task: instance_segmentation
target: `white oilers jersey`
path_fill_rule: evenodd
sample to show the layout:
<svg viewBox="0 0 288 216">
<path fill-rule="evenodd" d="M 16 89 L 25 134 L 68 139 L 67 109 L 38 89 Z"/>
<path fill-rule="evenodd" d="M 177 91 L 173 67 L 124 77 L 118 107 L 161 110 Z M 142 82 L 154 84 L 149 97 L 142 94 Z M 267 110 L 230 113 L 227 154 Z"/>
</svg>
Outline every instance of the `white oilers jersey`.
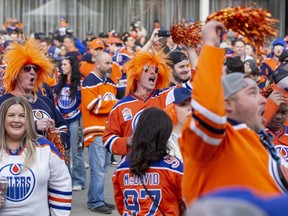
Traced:
<svg viewBox="0 0 288 216">
<path fill-rule="evenodd" d="M 46 216 L 50 215 L 57 216 L 63 216 L 70 215 L 72 195 L 71 184 L 71 177 L 65 164 L 62 157 L 54 145 L 44 138 L 37 139 L 39 144 L 36 148 L 36 161 L 30 169 L 24 168 L 24 163 L 26 152 L 26 147 L 20 148 L 16 153 L 8 150 L 5 151 L 0 161 L 0 176 L 5 176 L 8 180 L 7 198 L 4 204 L 0 209 L 0 215 L 3 216 L 22 215 L 37 216 Z"/>
</svg>

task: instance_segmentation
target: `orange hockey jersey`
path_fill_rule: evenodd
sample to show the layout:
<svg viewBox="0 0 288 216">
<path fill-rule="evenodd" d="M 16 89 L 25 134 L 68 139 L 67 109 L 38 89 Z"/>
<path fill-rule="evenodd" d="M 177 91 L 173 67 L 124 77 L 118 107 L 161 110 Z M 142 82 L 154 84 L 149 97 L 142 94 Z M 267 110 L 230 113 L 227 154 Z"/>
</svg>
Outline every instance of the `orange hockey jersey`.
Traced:
<svg viewBox="0 0 288 216">
<path fill-rule="evenodd" d="M 243 186 L 250 187 L 261 193 L 272 194 L 279 193 L 286 190 L 279 178 L 279 174 L 275 162 L 271 157 L 261 142 L 259 136 L 244 124 L 232 120 L 228 123 L 225 109 L 224 100 L 224 93 L 221 81 L 224 52 L 222 49 L 204 45 L 201 51 L 198 64 L 198 69 L 194 79 L 193 86 L 192 102 L 193 114 L 188 120 L 179 139 L 180 148 L 182 153 L 184 164 L 183 189 L 183 197 L 189 204 L 200 195 L 211 190 L 227 186 Z M 283 158 L 282 162 L 286 163 Z"/>
<path fill-rule="evenodd" d="M 82 101 L 81 99 L 82 111 L 83 130 L 84 138 L 84 145 L 87 146 L 91 144 L 94 140 L 95 136 L 102 136 L 105 127 L 105 123 L 110 112 L 113 107 L 116 103 L 116 87 L 110 78 L 104 80 L 96 75 L 94 72 L 92 72 L 84 79 L 81 91 Z"/>
<path fill-rule="evenodd" d="M 273 137 L 272 141 L 275 146 L 276 150 L 281 153 L 281 154 L 286 160 L 288 163 L 288 126 L 284 126 L 283 129 L 277 132 L 275 132 L 268 127 L 267 129 L 266 127 L 266 132 L 272 136 Z"/>
<path fill-rule="evenodd" d="M 103 138 L 103 142 L 106 149 L 110 152 L 114 154 L 121 155 L 126 155 L 129 151 L 129 150 L 126 144 L 127 142 L 127 138 L 132 135 L 132 130 L 133 118 L 135 123 L 135 116 L 139 115 L 143 110 L 150 107 L 165 108 L 165 103 L 166 97 L 169 91 L 176 87 L 165 88 L 167 89 L 158 90 L 154 90 L 150 95 L 143 99 L 132 93 L 119 101 L 112 110 L 109 116 L 108 120 L 106 124 Z M 188 82 L 182 84 L 181 86 L 192 90 L 192 86 L 189 80 Z"/>
<path fill-rule="evenodd" d="M 104 133 L 103 140 L 106 149 L 110 152 L 119 155 L 126 155 L 129 151 L 126 144 L 128 137 L 132 135 L 132 121 L 134 117 L 140 113 L 146 108 L 152 107 L 165 108 L 165 103 L 166 97 L 170 89 L 161 90 L 156 90 L 151 93 L 147 98 L 143 99 L 134 94 L 133 93 L 119 101 L 116 105 L 112 110 L 107 121 Z"/>
<path fill-rule="evenodd" d="M 112 73 L 110 79 L 115 83 L 113 84 L 118 84 L 118 80 L 122 77 L 122 74 L 120 66 L 117 63 L 113 62 L 112 67 Z M 85 77 L 89 75 L 91 71 L 94 71 L 95 65 L 95 63 L 83 62 L 81 62 L 80 67 L 80 69 L 79 69 L 83 76 Z"/>
<path fill-rule="evenodd" d="M 183 172 L 183 165 L 179 159 L 171 156 L 166 156 L 163 160 L 153 163 L 145 174 L 142 180 L 151 196 L 153 196 L 157 206 L 153 202 L 147 193 L 139 178 L 130 172 L 130 164 L 127 157 L 124 158 L 116 170 L 112 178 L 114 189 L 114 193 L 115 201 L 118 212 L 122 215 L 147 215 L 151 216 L 153 215 L 162 216 L 162 214 L 158 207 L 167 215 L 179 215 L 179 204 L 182 200 L 181 188 L 181 184 Z"/>
</svg>

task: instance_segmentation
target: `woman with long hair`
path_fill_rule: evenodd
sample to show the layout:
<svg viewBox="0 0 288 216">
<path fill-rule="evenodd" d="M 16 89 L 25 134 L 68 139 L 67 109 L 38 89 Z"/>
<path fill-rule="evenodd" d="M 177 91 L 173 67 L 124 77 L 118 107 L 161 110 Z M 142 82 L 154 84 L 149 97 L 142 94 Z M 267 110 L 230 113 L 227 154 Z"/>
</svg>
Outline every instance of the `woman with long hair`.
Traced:
<svg viewBox="0 0 288 216">
<path fill-rule="evenodd" d="M 60 112 L 68 124 L 71 136 L 70 135 L 71 151 L 72 168 L 71 172 L 73 187 L 73 191 L 79 191 L 84 189 L 85 185 L 86 177 L 82 145 L 82 121 L 80 108 L 81 100 L 81 84 L 80 82 L 81 78 L 81 74 L 79 70 L 79 64 L 77 59 L 73 57 L 65 57 L 62 61 L 62 73 L 59 78 L 59 82 L 55 85 L 54 90 L 54 94 L 55 104 L 57 108 Z"/>
<path fill-rule="evenodd" d="M 118 211 L 121 215 L 131 215 L 135 214 L 144 215 L 180 215 L 180 210 L 179 203 L 182 203 L 181 185 L 183 170 L 182 162 L 178 159 L 168 154 L 169 150 L 167 144 L 169 138 L 172 130 L 172 122 L 168 115 L 163 110 L 153 107 L 143 110 L 140 116 L 132 139 L 132 149 L 131 153 L 124 157 L 113 175 L 114 195 L 116 204 Z"/>
<path fill-rule="evenodd" d="M 71 178 L 62 156 L 53 144 L 36 132 L 32 109 L 28 101 L 21 97 L 11 97 L 1 104 L 0 111 L 0 119 L 2 123 L 0 126 L 0 132 L 1 136 L 0 143 L 0 177 L 7 179 L 7 189 L 6 200 L 0 200 L 0 216 L 13 215 L 70 215 L 72 194 L 71 187 Z"/>
</svg>

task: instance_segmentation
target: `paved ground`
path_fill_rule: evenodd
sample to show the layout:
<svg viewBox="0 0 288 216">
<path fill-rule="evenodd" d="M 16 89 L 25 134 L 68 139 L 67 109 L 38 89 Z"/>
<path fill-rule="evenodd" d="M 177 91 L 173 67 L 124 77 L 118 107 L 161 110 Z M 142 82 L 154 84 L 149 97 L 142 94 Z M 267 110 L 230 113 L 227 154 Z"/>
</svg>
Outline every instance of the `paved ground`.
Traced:
<svg viewBox="0 0 288 216">
<path fill-rule="evenodd" d="M 87 207 L 87 194 L 89 183 L 90 182 L 89 175 L 90 169 L 86 169 L 86 178 L 87 176 L 86 186 L 85 190 L 77 192 L 73 192 L 73 196 L 72 209 L 71 216 L 84 216 L 103 215 L 90 211 Z M 116 168 L 111 166 L 109 172 L 106 176 L 105 185 L 105 194 L 106 202 L 115 204 L 114 199 L 113 192 L 112 179 L 111 179 L 115 169 Z M 119 215 L 117 211 L 118 210 L 113 210 L 111 216 L 114 216 Z M 86 160 L 88 163 L 87 149 L 84 150 Z M 121 159 L 118 157 L 115 158 L 119 161 Z"/>
</svg>

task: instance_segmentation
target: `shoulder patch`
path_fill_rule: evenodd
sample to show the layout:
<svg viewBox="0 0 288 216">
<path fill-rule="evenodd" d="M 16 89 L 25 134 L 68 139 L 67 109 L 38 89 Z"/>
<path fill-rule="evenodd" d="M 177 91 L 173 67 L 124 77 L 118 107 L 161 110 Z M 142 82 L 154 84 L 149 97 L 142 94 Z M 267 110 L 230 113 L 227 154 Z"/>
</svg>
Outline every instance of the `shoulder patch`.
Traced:
<svg viewBox="0 0 288 216">
<path fill-rule="evenodd" d="M 132 120 L 133 117 L 131 109 L 127 108 L 125 108 L 122 110 L 122 114 L 124 121 Z"/>
</svg>

